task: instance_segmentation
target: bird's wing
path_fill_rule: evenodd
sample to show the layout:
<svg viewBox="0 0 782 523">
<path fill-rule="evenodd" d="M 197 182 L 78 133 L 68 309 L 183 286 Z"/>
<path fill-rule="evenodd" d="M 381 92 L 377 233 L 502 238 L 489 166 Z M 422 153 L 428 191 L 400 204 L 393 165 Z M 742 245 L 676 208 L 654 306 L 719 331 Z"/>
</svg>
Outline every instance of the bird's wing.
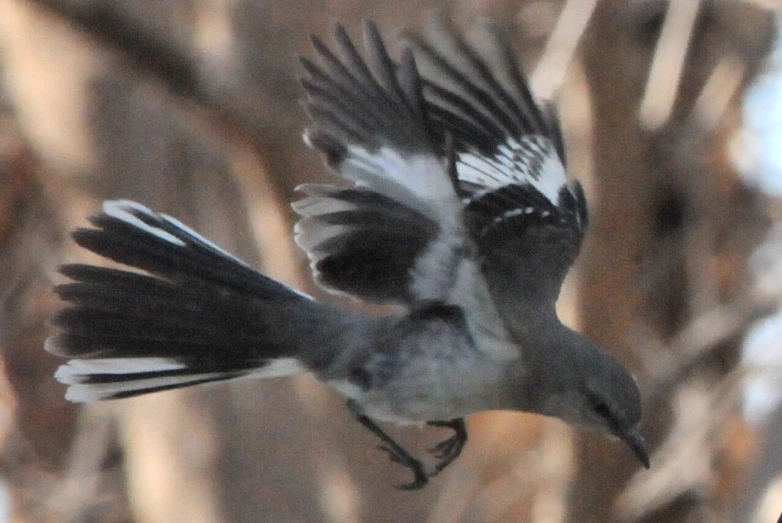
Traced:
<svg viewBox="0 0 782 523">
<path fill-rule="evenodd" d="M 432 18 L 431 31 L 426 40 L 413 36 L 409 38 L 422 79 L 426 110 L 432 131 L 440 144 L 452 139 L 455 154 L 459 188 L 464 204 L 464 221 L 482 256 L 497 261 L 524 291 L 550 302 L 556 301 L 562 281 L 578 253 L 587 223 L 587 212 L 584 194 L 578 182 L 567 180 L 563 145 L 558 120 L 552 109 L 541 107 L 534 99 L 511 47 L 488 21 L 478 24 L 476 37 L 471 44 L 442 18 Z"/>
<path fill-rule="evenodd" d="M 365 60 L 340 25 L 335 26 L 335 52 L 313 37 L 318 63 L 303 59 L 307 75 L 302 81 L 312 122 L 305 136 L 309 144 L 325 153 L 329 165 L 356 186 L 347 189 L 327 186 L 304 186 L 308 196 L 293 207 L 304 218 L 296 225 L 297 242 L 308 253 L 316 280 L 328 289 L 379 302 L 412 302 L 431 299 L 467 306 L 454 296 L 483 283 L 472 247 L 476 245 L 482 259 L 500 259 L 504 269 L 524 291 L 555 302 L 561 284 L 580 247 L 587 220 L 585 198 L 578 182 L 567 182 L 562 141 L 556 116 L 535 102 L 510 46 L 487 24 L 474 45 L 444 23 L 425 39 L 413 37 L 398 64 L 389 56 L 374 24 L 365 24 Z M 491 301 L 480 288 L 467 301 Z"/>
<path fill-rule="evenodd" d="M 440 278 L 439 274 L 414 270 L 423 254 L 450 223 L 463 228 L 460 216 L 462 204 L 457 195 L 454 176 L 449 176 L 448 160 L 430 129 L 423 99 L 420 80 L 411 52 L 404 53 L 399 64 L 391 59 L 374 24 L 367 22 L 364 27 L 364 59 L 340 25 L 334 25 L 334 52 L 315 37 L 311 38 L 317 60 L 301 59 L 307 74 L 301 81 L 307 95 L 306 107 L 312 121 L 305 134 L 305 142 L 324 153 L 329 166 L 355 186 L 348 188 L 310 184 L 300 188 L 307 196 L 294 204 L 294 209 L 302 218 L 296 225 L 296 241 L 308 254 L 316 281 L 328 290 L 347 293 L 365 300 L 409 304 L 417 301 L 414 290 Z"/>
</svg>

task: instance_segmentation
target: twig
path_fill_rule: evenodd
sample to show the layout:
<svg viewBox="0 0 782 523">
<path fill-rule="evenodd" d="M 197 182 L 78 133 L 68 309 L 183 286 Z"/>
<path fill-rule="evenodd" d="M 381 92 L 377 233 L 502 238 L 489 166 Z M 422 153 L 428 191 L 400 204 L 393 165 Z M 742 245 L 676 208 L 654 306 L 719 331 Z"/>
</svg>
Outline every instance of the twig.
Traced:
<svg viewBox="0 0 782 523">
<path fill-rule="evenodd" d="M 645 92 L 641 103 L 639 116 L 641 124 L 646 128 L 652 130 L 657 129 L 667 122 L 672 112 L 681 80 L 685 60 L 691 39 L 701 0 L 688 0 L 686 1 L 670 1 L 653 59 Z"/>
<path fill-rule="evenodd" d="M 569 64 L 585 31 L 597 4 L 597 0 L 568 0 L 564 6 L 540 59 L 530 79 L 533 92 L 542 99 L 551 99 L 561 87 Z"/>
<path fill-rule="evenodd" d="M 176 95 L 197 98 L 201 104 L 208 106 L 213 105 L 200 91 L 197 71 L 193 59 L 182 50 L 160 38 L 156 32 L 147 30 L 139 24 L 132 24 L 122 12 L 122 8 L 113 2 L 79 2 L 56 0 L 27 0 L 31 3 L 46 9 L 109 46 L 120 50 L 131 59 L 138 68 L 147 71 L 167 84 L 170 90 Z"/>
<path fill-rule="evenodd" d="M 713 130 L 729 106 L 731 101 L 738 91 L 746 74 L 746 65 L 740 57 L 733 53 L 728 53 L 719 60 L 702 89 L 692 111 L 692 118 L 699 126 L 703 132 L 709 132 Z"/>
</svg>

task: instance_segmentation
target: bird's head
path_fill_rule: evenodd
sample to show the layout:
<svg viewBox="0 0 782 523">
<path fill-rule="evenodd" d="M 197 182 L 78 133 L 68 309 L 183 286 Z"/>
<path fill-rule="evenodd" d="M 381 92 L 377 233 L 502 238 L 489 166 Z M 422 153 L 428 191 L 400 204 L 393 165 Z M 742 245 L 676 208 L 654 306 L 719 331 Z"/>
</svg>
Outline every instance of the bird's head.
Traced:
<svg viewBox="0 0 782 523">
<path fill-rule="evenodd" d="M 578 350 L 567 359 L 570 364 L 560 372 L 560 382 L 561 388 L 544 402 L 544 414 L 552 415 L 572 424 L 587 427 L 610 436 L 618 438 L 626 443 L 646 468 L 650 466 L 648 453 L 643 439 L 638 432 L 638 426 L 641 416 L 641 395 L 635 378 L 629 374 L 618 360 L 600 349 L 590 341 L 578 336 Z"/>
</svg>

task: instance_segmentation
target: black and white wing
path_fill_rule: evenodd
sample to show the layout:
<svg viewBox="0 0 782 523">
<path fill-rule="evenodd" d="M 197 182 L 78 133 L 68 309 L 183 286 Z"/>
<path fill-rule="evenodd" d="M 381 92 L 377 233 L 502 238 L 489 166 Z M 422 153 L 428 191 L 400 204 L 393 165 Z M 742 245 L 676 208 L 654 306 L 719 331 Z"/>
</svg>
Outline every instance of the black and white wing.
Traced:
<svg viewBox="0 0 782 523">
<path fill-rule="evenodd" d="M 440 143 L 453 140 L 459 186 L 465 202 L 464 220 L 482 255 L 498 263 L 527 293 L 534 293 L 547 302 L 556 301 L 562 281 L 578 253 L 587 223 L 587 212 L 584 194 L 578 182 L 567 182 L 563 145 L 557 118 L 552 109 L 540 107 L 533 97 L 512 49 L 496 28 L 486 21 L 481 24 L 472 44 L 440 17 L 432 19 L 432 33 L 426 40 L 410 36 L 423 83 L 427 114 L 431 123 L 430 127 Z"/>
<path fill-rule="evenodd" d="M 313 37 L 318 63 L 303 60 L 308 76 L 301 81 L 308 95 L 307 107 L 313 122 L 305 137 L 311 145 L 324 152 L 330 166 L 356 186 L 348 189 L 318 185 L 302 186 L 308 196 L 293 207 L 304 218 L 296 225 L 297 243 L 308 253 L 316 280 L 326 288 L 375 301 L 408 303 L 432 298 L 465 306 L 457 297 L 470 287 L 474 295 L 466 301 L 484 303 L 481 271 L 471 250 L 476 245 L 483 259 L 501 262 L 503 272 L 548 303 L 556 300 L 561 283 L 580 247 L 587 219 L 584 195 L 577 182 L 568 183 L 565 172 L 563 146 L 556 115 L 536 104 L 510 47 L 493 27 L 486 25 L 474 45 L 443 23 L 426 39 L 410 37 L 412 52 L 405 51 L 399 64 L 392 62 L 373 23 L 365 24 L 366 61 L 339 25 L 335 30 L 336 53 Z"/>
<path fill-rule="evenodd" d="M 365 59 L 361 56 L 341 25 L 334 25 L 335 52 L 313 36 L 312 43 L 318 61 L 301 59 L 307 74 L 302 83 L 307 95 L 306 106 L 312 122 L 305 135 L 305 141 L 325 154 L 328 164 L 343 177 L 355 183 L 353 188 L 341 188 L 325 185 L 306 185 L 299 188 L 307 196 L 294 204 L 294 209 L 302 218 L 296 226 L 296 241 L 308 254 L 316 281 L 327 289 L 378 302 L 410 303 L 416 300 L 415 292 L 424 282 L 413 283 L 415 268 L 422 254 L 447 226 L 462 227 L 458 218 L 461 205 L 441 147 L 430 130 L 417 69 L 411 53 L 406 51 L 398 64 L 391 59 L 374 24 L 367 22 L 364 27 Z"/>
</svg>

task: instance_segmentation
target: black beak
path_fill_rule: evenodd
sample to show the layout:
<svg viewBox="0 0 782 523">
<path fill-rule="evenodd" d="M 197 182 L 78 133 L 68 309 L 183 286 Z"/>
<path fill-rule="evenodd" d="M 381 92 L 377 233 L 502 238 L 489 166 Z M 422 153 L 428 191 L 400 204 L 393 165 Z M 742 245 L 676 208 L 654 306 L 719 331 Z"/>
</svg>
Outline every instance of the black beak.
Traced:
<svg viewBox="0 0 782 523">
<path fill-rule="evenodd" d="M 650 469 L 650 461 L 644 440 L 634 427 L 617 434 L 631 449 L 646 469 Z"/>
</svg>

